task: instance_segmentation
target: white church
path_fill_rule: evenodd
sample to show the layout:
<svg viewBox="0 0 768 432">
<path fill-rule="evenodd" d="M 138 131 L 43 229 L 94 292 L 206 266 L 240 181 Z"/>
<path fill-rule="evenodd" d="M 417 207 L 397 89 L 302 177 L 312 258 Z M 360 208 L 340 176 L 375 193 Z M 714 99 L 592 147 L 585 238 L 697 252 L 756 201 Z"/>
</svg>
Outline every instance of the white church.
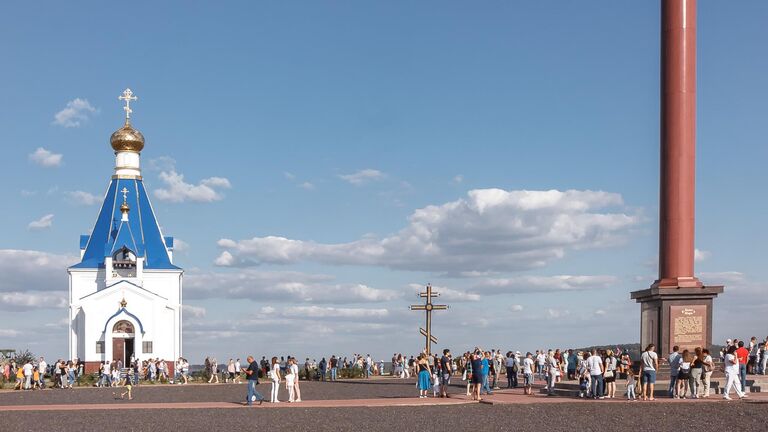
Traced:
<svg viewBox="0 0 768 432">
<path fill-rule="evenodd" d="M 131 101 L 138 99 L 127 88 L 119 99 L 125 101 L 126 120 L 124 126 L 113 133 L 110 142 L 115 154 L 115 168 L 102 205 L 91 233 L 80 237 L 80 262 L 68 268 L 69 280 L 69 358 L 78 358 L 85 361 L 87 372 L 96 370 L 100 362 L 121 360 L 124 365 L 133 357 L 143 360 L 150 358 L 166 360 L 169 365 L 182 354 L 182 269 L 173 264 L 173 238 L 163 236 L 143 182 L 140 166 L 140 153 L 144 146 L 144 136 L 130 124 Z"/>
</svg>

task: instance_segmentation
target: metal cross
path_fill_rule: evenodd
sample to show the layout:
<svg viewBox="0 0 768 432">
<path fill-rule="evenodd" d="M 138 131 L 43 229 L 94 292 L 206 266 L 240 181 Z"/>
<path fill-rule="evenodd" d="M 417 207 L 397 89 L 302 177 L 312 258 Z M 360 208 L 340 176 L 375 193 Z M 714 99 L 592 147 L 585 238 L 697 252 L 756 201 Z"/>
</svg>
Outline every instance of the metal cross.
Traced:
<svg viewBox="0 0 768 432">
<path fill-rule="evenodd" d="M 426 329 L 420 327 L 420 333 L 426 338 L 425 347 L 425 351 L 427 355 L 431 354 L 431 343 L 437 343 L 437 338 L 432 335 L 431 328 L 432 320 L 431 314 L 433 310 L 445 310 L 450 307 L 446 305 L 436 305 L 432 303 L 431 299 L 439 296 L 439 293 L 433 291 L 431 284 L 426 285 L 426 292 L 419 293 L 419 297 L 426 299 L 424 305 L 411 305 L 409 310 L 422 311 L 422 310 L 426 312 Z"/>
<path fill-rule="evenodd" d="M 124 187 L 120 192 L 123 194 L 124 198 L 124 202 L 127 202 L 127 195 L 129 192 L 129 190 L 128 189 Z"/>
<path fill-rule="evenodd" d="M 133 94 L 130 88 L 126 88 L 122 94 L 123 95 L 118 97 L 119 100 L 124 100 L 126 104 L 123 108 L 126 113 L 126 119 L 129 119 L 132 112 L 130 108 L 130 102 L 138 99 L 137 96 L 133 96 Z"/>
</svg>

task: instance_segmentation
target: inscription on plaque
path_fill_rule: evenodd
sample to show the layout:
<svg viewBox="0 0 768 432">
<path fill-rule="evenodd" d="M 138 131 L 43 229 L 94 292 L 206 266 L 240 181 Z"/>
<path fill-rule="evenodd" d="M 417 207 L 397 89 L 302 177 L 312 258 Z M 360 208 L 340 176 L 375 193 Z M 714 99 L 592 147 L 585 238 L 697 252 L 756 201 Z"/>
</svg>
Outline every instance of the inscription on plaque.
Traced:
<svg viewBox="0 0 768 432">
<path fill-rule="evenodd" d="M 670 353 L 674 345 L 680 346 L 680 351 L 687 349 L 692 350 L 697 347 L 702 347 L 706 344 L 707 318 L 707 307 L 704 305 L 697 305 L 693 306 L 670 306 Z"/>
</svg>

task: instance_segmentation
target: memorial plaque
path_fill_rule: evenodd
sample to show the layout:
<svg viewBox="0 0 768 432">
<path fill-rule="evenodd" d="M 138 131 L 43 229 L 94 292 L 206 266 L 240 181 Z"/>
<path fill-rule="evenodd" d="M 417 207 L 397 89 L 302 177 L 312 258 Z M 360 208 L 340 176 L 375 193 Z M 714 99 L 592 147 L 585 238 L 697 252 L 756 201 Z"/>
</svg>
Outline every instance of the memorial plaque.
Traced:
<svg viewBox="0 0 768 432">
<path fill-rule="evenodd" d="M 670 306 L 670 353 L 675 345 L 679 346 L 681 352 L 685 349 L 692 351 L 697 347 L 706 347 L 707 317 L 707 305 L 694 305 L 692 306 Z"/>
</svg>

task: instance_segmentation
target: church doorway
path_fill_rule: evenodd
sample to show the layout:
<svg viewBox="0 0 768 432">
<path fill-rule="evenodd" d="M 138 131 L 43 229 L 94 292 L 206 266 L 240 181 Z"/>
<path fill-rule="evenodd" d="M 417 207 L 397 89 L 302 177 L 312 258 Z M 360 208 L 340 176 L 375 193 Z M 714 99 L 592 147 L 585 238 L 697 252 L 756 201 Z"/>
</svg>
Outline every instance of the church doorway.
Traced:
<svg viewBox="0 0 768 432">
<path fill-rule="evenodd" d="M 123 320 L 118 322 L 113 326 L 112 335 L 113 361 L 120 361 L 124 367 L 126 367 L 135 353 L 135 333 L 133 324 L 128 321 Z"/>
</svg>

